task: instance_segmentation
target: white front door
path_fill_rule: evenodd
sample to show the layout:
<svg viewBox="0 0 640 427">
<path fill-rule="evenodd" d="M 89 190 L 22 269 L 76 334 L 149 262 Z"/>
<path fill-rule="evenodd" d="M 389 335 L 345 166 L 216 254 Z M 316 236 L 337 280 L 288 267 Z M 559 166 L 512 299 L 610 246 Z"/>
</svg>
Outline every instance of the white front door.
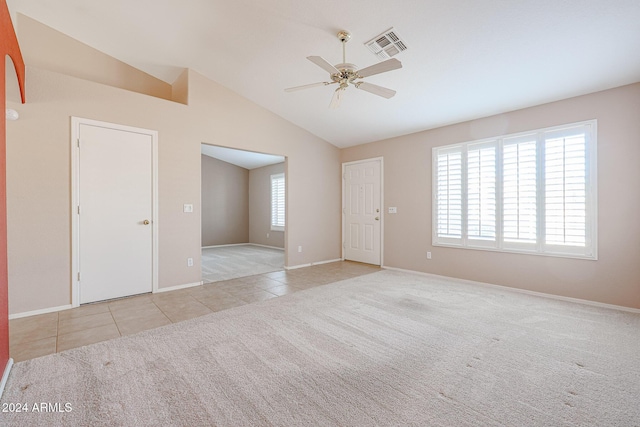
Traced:
<svg viewBox="0 0 640 427">
<path fill-rule="evenodd" d="M 154 211 L 153 207 L 154 185 L 153 179 L 154 163 L 153 154 L 154 138 L 152 133 L 142 133 L 94 124 L 78 123 L 77 184 L 78 221 L 77 225 L 79 304 L 150 292 L 153 288 L 154 235 L 153 231 Z"/>
<path fill-rule="evenodd" d="M 348 164 L 344 166 L 343 209 L 344 259 L 377 265 L 381 265 L 381 222 L 382 218 L 381 193 L 381 160 L 372 160 Z"/>
</svg>

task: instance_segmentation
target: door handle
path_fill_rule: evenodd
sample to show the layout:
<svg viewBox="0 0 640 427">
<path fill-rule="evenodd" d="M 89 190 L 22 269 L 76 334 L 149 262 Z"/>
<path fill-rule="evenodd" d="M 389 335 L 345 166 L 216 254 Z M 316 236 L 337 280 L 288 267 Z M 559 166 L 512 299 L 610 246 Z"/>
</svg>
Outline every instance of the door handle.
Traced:
<svg viewBox="0 0 640 427">
<path fill-rule="evenodd" d="M 149 225 L 150 223 L 150 221 L 146 219 L 143 221 L 144 226 L 145 225 Z"/>
<path fill-rule="evenodd" d="M 379 221 L 379 217 L 375 217 L 375 220 L 378 221 Z"/>
</svg>

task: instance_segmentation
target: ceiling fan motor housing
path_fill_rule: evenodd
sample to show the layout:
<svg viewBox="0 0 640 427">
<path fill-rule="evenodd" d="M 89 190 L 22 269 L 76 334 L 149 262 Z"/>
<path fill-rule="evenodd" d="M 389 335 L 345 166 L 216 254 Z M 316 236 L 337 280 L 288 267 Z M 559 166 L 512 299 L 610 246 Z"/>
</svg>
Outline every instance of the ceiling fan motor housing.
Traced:
<svg viewBox="0 0 640 427">
<path fill-rule="evenodd" d="M 351 83 L 359 77 L 357 73 L 357 65 L 350 63 L 341 63 L 335 65 L 335 68 L 339 70 L 339 73 L 331 74 L 331 79 L 335 82 L 347 85 Z"/>
</svg>

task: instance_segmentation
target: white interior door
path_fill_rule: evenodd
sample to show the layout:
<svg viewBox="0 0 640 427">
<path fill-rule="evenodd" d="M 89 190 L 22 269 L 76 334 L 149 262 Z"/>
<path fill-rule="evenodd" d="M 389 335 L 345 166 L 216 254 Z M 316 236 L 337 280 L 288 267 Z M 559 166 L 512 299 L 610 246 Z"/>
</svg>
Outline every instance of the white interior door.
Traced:
<svg viewBox="0 0 640 427">
<path fill-rule="evenodd" d="M 78 129 L 78 174 L 77 185 L 78 219 L 78 276 L 80 303 L 85 303 L 150 292 L 153 288 L 153 235 L 153 169 L 153 135 L 96 125 L 80 123 Z"/>
<path fill-rule="evenodd" d="M 381 265 L 381 222 L 382 218 L 381 193 L 381 160 L 373 160 L 355 163 L 346 164 L 344 170 L 344 195 L 343 199 L 344 227 L 344 259 L 377 265 Z"/>
</svg>

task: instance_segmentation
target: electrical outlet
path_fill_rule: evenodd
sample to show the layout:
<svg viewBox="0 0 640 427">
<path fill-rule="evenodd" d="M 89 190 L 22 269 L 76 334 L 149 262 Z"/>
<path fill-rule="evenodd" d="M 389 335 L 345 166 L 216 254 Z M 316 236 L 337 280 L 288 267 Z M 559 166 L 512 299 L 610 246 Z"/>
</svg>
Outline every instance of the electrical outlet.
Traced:
<svg viewBox="0 0 640 427">
<path fill-rule="evenodd" d="M 302 251 L 302 246 L 298 246 L 298 252 L 301 253 Z"/>
<path fill-rule="evenodd" d="M 432 259 L 432 254 L 429 250 L 429 252 L 427 252 L 427 259 L 430 259 L 428 260 Z"/>
<path fill-rule="evenodd" d="M 193 258 L 188 258 L 187 261 L 187 265 L 188 267 L 192 267 L 193 265 Z"/>
</svg>

